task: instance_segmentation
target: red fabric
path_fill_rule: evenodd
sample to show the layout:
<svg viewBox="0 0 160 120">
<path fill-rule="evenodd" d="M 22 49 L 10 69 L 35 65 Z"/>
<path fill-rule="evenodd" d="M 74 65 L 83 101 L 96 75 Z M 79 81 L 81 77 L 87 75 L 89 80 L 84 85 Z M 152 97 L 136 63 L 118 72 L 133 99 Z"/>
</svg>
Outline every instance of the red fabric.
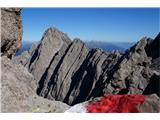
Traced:
<svg viewBox="0 0 160 120">
<path fill-rule="evenodd" d="M 139 112 L 136 107 L 138 106 L 136 105 L 142 104 L 145 100 L 145 96 L 143 95 L 137 94 L 134 94 L 130 95 L 113 95 L 105 96 L 100 99 L 100 101 L 94 102 L 90 102 L 86 107 L 88 112 L 91 113 L 135 113 Z"/>
</svg>

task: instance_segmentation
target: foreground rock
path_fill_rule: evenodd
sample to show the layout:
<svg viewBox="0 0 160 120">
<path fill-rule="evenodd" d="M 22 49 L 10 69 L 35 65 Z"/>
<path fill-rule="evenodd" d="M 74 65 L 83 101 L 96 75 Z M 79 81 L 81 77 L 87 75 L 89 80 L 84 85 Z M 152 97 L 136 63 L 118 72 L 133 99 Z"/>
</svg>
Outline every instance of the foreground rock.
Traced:
<svg viewBox="0 0 160 120">
<path fill-rule="evenodd" d="M 15 64 L 10 60 L 6 57 L 2 57 L 1 60 L 2 58 L 1 64 L 2 62 L 2 76 L 1 80 L 2 88 L 2 96 L 1 100 L 2 108 L 1 107 L 2 112 L 62 112 L 69 108 L 69 106 L 63 103 L 56 101 L 51 101 L 38 96 L 34 93 L 36 93 L 36 86 L 35 81 L 32 75 L 28 72 L 26 68 L 19 64 Z"/>
<path fill-rule="evenodd" d="M 14 56 L 16 52 L 21 46 L 22 34 L 22 26 L 21 13 L 21 9 L 19 8 L 1 8 L 1 53 L 2 51 L 1 55 L 5 55 L 9 57 L 10 58 L 12 58 L 13 54 Z"/>
</svg>

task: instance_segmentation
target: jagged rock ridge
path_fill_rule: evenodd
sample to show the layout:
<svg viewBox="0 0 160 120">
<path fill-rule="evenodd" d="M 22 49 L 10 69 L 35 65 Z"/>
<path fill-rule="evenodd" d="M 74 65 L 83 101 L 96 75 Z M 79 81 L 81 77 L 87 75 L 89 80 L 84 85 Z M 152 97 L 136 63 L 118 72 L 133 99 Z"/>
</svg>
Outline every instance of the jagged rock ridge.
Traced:
<svg viewBox="0 0 160 120">
<path fill-rule="evenodd" d="M 21 45 L 22 34 L 21 9 L 17 8 L 1 8 L 2 17 L 1 44 L 2 66 L 2 112 L 62 112 L 69 108 L 69 106 L 60 102 L 61 101 L 71 105 L 86 101 L 91 100 L 100 96 L 111 94 L 146 94 L 144 95 L 156 94 L 160 97 L 160 64 L 159 66 L 160 56 L 159 50 L 160 42 L 160 32 L 154 40 L 150 38 L 145 37 L 124 53 L 121 53 L 117 51 L 111 52 L 113 53 L 105 52 L 100 49 L 95 49 L 89 50 L 83 42 L 79 39 L 71 41 L 69 37 L 55 28 L 49 28 L 44 34 L 41 40 L 38 44 L 33 46 L 31 50 L 25 52 L 20 56 L 12 58 Z M 143 106 L 151 105 L 151 107 L 157 105 L 157 108 L 150 108 L 157 112 L 159 108 L 159 97 L 155 96 L 156 98 L 148 102 Z M 58 99 L 59 101 L 53 101 Z M 36 95 L 36 91 L 37 93 L 39 96 Z M 145 109 L 145 107 L 141 109 Z"/>
<path fill-rule="evenodd" d="M 110 53 L 105 52 L 100 49 L 93 49 L 89 51 L 83 42 L 77 39 L 72 41 L 67 37 L 61 38 L 57 38 L 57 36 L 64 36 L 64 33 L 59 32 L 56 28 L 49 28 L 43 36 L 41 41 L 27 64 L 30 71 L 38 81 L 38 85 L 37 94 L 46 98 L 53 100 L 57 100 L 62 101 L 70 105 L 72 105 L 106 94 L 148 94 L 155 93 L 159 95 L 160 92 L 158 87 L 153 91 L 151 86 L 156 85 L 158 86 L 160 73 L 159 74 L 159 70 L 155 69 L 152 67 L 155 60 L 159 59 L 159 53 L 152 50 L 154 45 L 158 50 L 159 48 L 158 44 L 160 40 L 159 34 L 154 40 L 146 37 L 143 38 L 137 43 L 123 54 L 117 51 Z M 54 47 L 48 47 L 45 44 L 42 46 L 43 43 L 48 41 Z M 64 43 L 66 44 L 54 44 L 55 41 Z M 39 64 L 36 69 L 36 64 Z M 54 33 L 57 33 L 54 37 Z M 66 40 L 69 42 L 64 42 Z M 35 53 L 37 55 L 35 58 Z M 50 38 L 48 39 L 43 38 Z M 42 56 L 44 57 L 37 57 Z"/>
<path fill-rule="evenodd" d="M 37 82 L 38 82 L 50 63 L 50 62 L 53 57 L 61 48 L 66 48 L 64 47 L 70 44 L 70 40 L 67 35 L 55 29 L 51 29 L 50 27 L 44 34 L 41 41 L 37 46 L 37 47 L 31 56 L 31 57 L 30 61 L 29 61 L 27 66 L 29 70 L 29 72 L 31 72 L 35 78 Z"/>
<path fill-rule="evenodd" d="M 59 60 L 60 61 L 54 61 L 51 63 L 55 66 L 54 70 L 51 66 L 51 70 L 49 67 L 49 71 L 52 70 L 52 74 L 51 77 L 48 78 L 48 83 L 44 85 L 48 87 L 43 89 L 40 94 L 45 97 L 53 99 L 54 98 L 58 100 L 63 100 L 65 97 L 67 93 L 70 86 L 72 80 L 71 78 L 75 71 L 79 68 L 86 56 L 88 51 L 86 47 L 81 41 L 77 40 L 75 40 L 67 49 L 63 55 Z M 57 56 L 58 58 L 58 53 L 56 57 L 55 55 L 55 60 Z M 38 90 L 41 89 L 40 86 Z M 58 63 L 56 64 L 55 62 L 56 62 Z M 43 80 L 45 79 L 40 79 Z M 56 92 L 53 92 L 54 91 Z"/>
</svg>

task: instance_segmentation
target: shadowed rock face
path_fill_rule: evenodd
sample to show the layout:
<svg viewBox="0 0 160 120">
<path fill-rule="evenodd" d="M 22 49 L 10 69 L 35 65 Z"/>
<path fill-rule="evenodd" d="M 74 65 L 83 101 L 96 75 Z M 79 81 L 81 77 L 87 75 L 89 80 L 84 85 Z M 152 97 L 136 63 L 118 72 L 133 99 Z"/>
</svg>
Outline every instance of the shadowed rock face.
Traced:
<svg viewBox="0 0 160 120">
<path fill-rule="evenodd" d="M 64 48 L 70 44 L 70 40 L 67 36 L 67 35 L 61 32 L 56 29 L 49 28 L 44 34 L 42 38 L 40 43 L 37 46 L 37 47 L 31 56 L 31 57 L 27 65 L 29 72 L 31 72 L 35 78 L 36 81 L 38 82 L 41 78 L 45 71 L 49 65 L 52 59 L 58 51 L 62 48 Z"/>
<path fill-rule="evenodd" d="M 43 51 L 38 45 L 30 60 L 28 64 L 27 64 L 30 71 L 39 82 L 38 83 L 37 94 L 46 98 L 53 100 L 53 99 L 63 101 L 69 104 L 75 104 L 91 98 L 94 96 L 98 96 L 103 94 L 101 89 L 99 93 L 97 90 L 103 86 L 103 81 L 100 79 L 105 78 L 106 78 L 106 76 L 101 74 L 112 68 L 116 63 L 118 59 L 122 55 L 118 52 L 112 53 L 106 53 L 103 51 L 99 49 L 91 50 L 89 53 L 88 49 L 84 43 L 78 39 L 75 39 L 72 43 L 68 44 L 64 44 L 61 46 L 63 47 L 54 45 L 56 43 L 52 40 L 56 36 L 52 36 L 50 45 L 58 47 L 59 49 L 55 52 L 49 53 L 54 55 L 52 57 L 51 59 L 51 55 L 49 57 L 49 59 L 47 59 L 49 62 L 48 67 L 46 63 L 44 68 L 44 64 L 40 64 L 39 63 L 40 62 L 45 63 L 46 59 L 45 58 L 50 54 L 46 53 L 49 52 L 51 48 L 46 48 L 49 50 L 45 50 L 46 54 L 45 55 Z M 55 29 L 54 28 L 50 28 L 50 29 L 46 31 L 39 45 L 41 45 L 45 40 L 46 44 L 48 40 L 49 39 L 44 39 L 44 37 L 48 38 L 50 31 L 54 31 Z M 37 51 L 38 51 L 42 52 L 40 53 L 37 53 L 37 56 L 43 56 L 40 54 L 43 53 L 46 57 L 42 57 L 40 61 L 40 57 L 35 58 L 35 60 L 32 60 Z M 40 67 L 31 67 L 32 64 L 36 66 L 38 63 Z M 43 74 L 36 73 L 41 69 L 43 72 Z M 55 40 L 61 41 L 59 37 Z M 44 47 L 47 47 L 45 43 Z M 52 49 L 55 51 L 53 46 Z M 37 75 L 39 75 L 38 77 L 37 79 Z M 115 57 L 115 60 L 111 60 L 114 59 Z"/>
<path fill-rule="evenodd" d="M 106 71 L 110 70 L 114 65 L 117 61 L 120 56 L 121 56 L 120 54 L 112 53 L 106 53 L 103 51 L 99 49 L 93 49 L 88 53 L 87 57 L 84 61 L 80 68 L 75 73 L 72 78 L 72 81 L 70 89 L 64 101 L 65 102 L 72 105 L 83 101 L 88 100 L 94 97 L 103 95 L 104 80 L 103 82 L 103 80 L 107 78 L 107 74 Z M 113 61 L 112 58 L 115 58 Z"/>
<path fill-rule="evenodd" d="M 155 59 L 160 57 L 160 32 L 153 41 L 152 38 L 148 43 L 148 44 L 145 49 L 146 49 L 147 55 L 150 57 L 152 57 L 152 59 Z"/>
<path fill-rule="evenodd" d="M 76 71 L 77 71 L 80 66 L 85 58 L 88 52 L 88 50 L 84 44 L 79 40 L 77 39 L 73 41 L 71 45 L 67 46 L 69 47 L 64 50 L 62 48 L 53 58 L 51 62 L 51 64 L 43 75 L 39 82 L 39 88 L 37 89 L 37 93 L 41 95 L 50 99 L 54 99 L 63 101 L 70 87 L 71 82 L 72 80 L 71 78 L 75 72 Z M 43 90 L 42 88 L 43 85 Z"/>
<path fill-rule="evenodd" d="M 101 96 L 105 94 L 151 94 L 155 93 L 159 96 L 159 87 L 153 90 L 152 87 L 159 83 L 159 72 L 156 67 L 152 68 L 155 63 L 153 63 L 159 59 L 158 53 L 154 52 L 152 46 L 157 46 L 157 42 L 159 39 L 159 35 L 153 40 L 149 38 L 145 37 L 143 38 L 123 54 L 117 51 L 110 53 L 105 52 L 100 49 L 93 49 L 89 51 L 84 43 L 78 39 L 72 41 L 63 33 L 54 28 L 49 28 L 43 36 L 41 41 L 33 51 L 32 49 L 32 54 L 27 66 L 29 70 L 35 78 L 38 85 L 37 94 L 46 98 L 53 100 L 57 100 L 62 101 L 70 105 L 72 105 Z M 155 54 L 152 57 L 152 53 Z"/>
<path fill-rule="evenodd" d="M 19 8 L 1 8 L 1 53 L 2 51 L 1 55 L 5 55 L 9 57 L 10 58 L 12 58 L 13 54 L 14 56 L 16 52 L 21 46 L 22 34 L 22 22 L 20 14 L 21 14 L 21 9 Z"/>
<path fill-rule="evenodd" d="M 111 75 L 109 79 L 110 83 L 107 86 L 107 90 L 104 92 L 108 93 L 112 93 L 116 94 L 121 93 L 119 94 L 136 93 L 141 93 L 144 89 L 146 86 L 148 82 L 150 77 L 149 75 L 151 74 L 148 67 L 146 67 L 150 64 L 150 60 L 147 56 L 144 47 L 146 46 L 147 42 L 147 38 L 144 38 L 140 41 L 128 51 L 121 57 L 119 62 L 115 65 L 115 69 Z M 147 74 L 146 75 L 144 79 L 143 74 Z"/>
<path fill-rule="evenodd" d="M 152 62 L 150 66 L 150 68 L 152 68 L 154 70 L 158 71 L 160 74 L 160 63 L 159 65 L 160 61 L 160 32 L 155 39 L 150 41 L 146 47 L 145 50 L 146 48 L 147 54 L 148 56 L 152 58 Z"/>
<path fill-rule="evenodd" d="M 152 52 L 145 49 L 148 47 L 148 43 L 150 48 L 152 47 L 151 43 L 155 43 L 157 41 L 157 37 L 154 39 L 156 40 L 150 41 L 149 38 L 142 38 L 137 44 L 130 48 L 130 50 L 125 53 L 120 59 L 115 66 L 115 69 L 111 75 L 109 79 L 110 83 L 108 85 L 107 83 L 106 89 L 104 92 L 107 94 L 141 94 L 145 92 L 143 91 L 149 91 L 145 89 L 150 89 L 150 94 L 151 93 L 157 93 L 159 96 L 159 88 L 157 88 L 154 92 L 151 89 L 152 88 L 154 89 L 153 87 L 153 83 L 157 83 L 159 87 L 160 80 L 158 79 L 159 73 L 151 69 L 150 66 L 154 63 L 151 61 L 156 58 L 154 54 L 154 57 L 151 57 L 152 53 L 153 52 L 153 54 L 157 52 L 152 51 Z M 152 84 L 152 86 L 151 88 L 147 86 L 149 85 Z M 150 56 L 148 55 L 149 53 L 147 52 L 150 52 Z M 158 50 L 157 48 L 155 51 Z M 159 56 L 157 55 L 156 55 L 157 57 Z"/>
</svg>

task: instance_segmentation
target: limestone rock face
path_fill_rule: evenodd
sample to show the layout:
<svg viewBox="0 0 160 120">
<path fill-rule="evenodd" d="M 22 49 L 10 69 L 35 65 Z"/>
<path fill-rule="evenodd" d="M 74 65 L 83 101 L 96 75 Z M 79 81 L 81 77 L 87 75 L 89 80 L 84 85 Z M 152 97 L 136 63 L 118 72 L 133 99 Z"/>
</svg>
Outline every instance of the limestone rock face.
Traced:
<svg viewBox="0 0 160 120">
<path fill-rule="evenodd" d="M 62 101 L 70 105 L 85 101 L 95 96 L 103 95 L 103 91 L 102 87 L 104 82 L 103 80 L 105 80 L 107 76 L 107 71 L 111 70 L 113 68 L 114 64 L 116 64 L 121 55 L 119 52 L 110 53 L 106 53 L 103 51 L 99 49 L 91 50 L 90 52 L 84 43 L 78 39 L 75 39 L 72 43 L 68 44 L 63 44 L 52 57 L 52 59 L 47 59 L 48 61 L 45 61 L 44 56 L 41 60 L 42 63 L 46 63 L 49 61 L 49 62 L 48 66 L 44 67 L 43 68 L 43 64 L 40 64 L 38 68 L 37 66 L 37 71 L 35 70 L 36 68 L 32 67 L 32 69 L 29 68 L 29 69 L 38 82 L 39 80 L 38 84 L 37 94 L 46 98 L 53 100 L 57 100 Z M 40 51 L 42 52 L 38 55 L 44 54 L 41 49 L 43 48 L 38 48 L 34 51 Z M 34 61 L 30 60 L 28 64 L 32 65 Z M 43 74 L 39 74 L 39 73 L 39 69 L 43 71 L 44 71 Z M 42 77 L 39 79 L 37 77 L 38 74 Z M 40 58 L 38 58 L 37 64 L 39 64 Z M 43 37 L 42 40 L 39 44 L 43 44 Z M 49 55 L 49 54 L 47 50 L 45 55 Z M 48 34 L 44 36 L 47 38 Z M 49 43 L 51 44 L 55 43 L 53 42 L 55 41 L 50 41 L 54 43 Z M 56 39 L 60 42 L 59 38 Z M 46 39 L 46 43 L 47 43 L 48 39 Z M 46 47 L 45 43 L 44 47 Z M 33 57 L 32 55 L 31 60 Z"/>
<path fill-rule="evenodd" d="M 106 72 L 110 70 L 114 66 L 121 55 L 116 53 L 106 53 L 103 51 L 99 49 L 93 49 L 88 53 L 87 57 L 84 61 L 80 68 L 76 72 L 72 78 L 72 81 L 70 89 L 64 101 L 65 102 L 72 105 L 88 100 L 97 96 L 99 96 L 103 95 L 104 81 L 107 77 L 108 77 Z M 114 57 L 114 61 L 113 59 Z"/>
<path fill-rule="evenodd" d="M 79 68 L 86 57 L 88 52 L 88 50 L 83 42 L 82 43 L 79 39 L 75 39 L 68 47 L 62 47 L 62 48 L 53 58 L 45 72 L 39 82 L 39 86 L 37 90 L 37 93 L 41 95 L 50 99 L 54 99 L 62 101 L 64 100 L 69 90 L 72 80 L 73 79 L 71 79 L 74 74 Z"/>
<path fill-rule="evenodd" d="M 67 108 L 68 110 L 69 106 L 65 104 L 58 101 L 51 101 L 43 98 L 36 95 L 36 86 L 35 81 L 33 77 L 28 71 L 25 67 L 20 64 L 16 64 L 14 63 L 6 57 L 2 57 L 1 59 L 2 67 L 2 76 L 1 80 L 2 92 L 2 96 L 1 100 L 2 108 L 1 107 L 2 112 L 64 112 Z"/>
<path fill-rule="evenodd" d="M 145 90 L 145 89 L 151 80 L 152 79 L 156 80 L 155 79 L 153 76 L 154 76 L 155 71 L 151 70 L 149 66 L 150 66 L 152 58 L 148 57 L 145 48 L 148 42 L 148 38 L 144 38 L 137 43 L 137 44 L 130 48 L 130 50 L 126 51 L 126 52 L 120 59 L 115 66 L 115 69 L 111 75 L 110 74 L 109 81 L 110 81 L 109 84 L 106 84 L 106 88 L 104 92 L 106 94 L 136 94 L 142 94 Z"/>
<path fill-rule="evenodd" d="M 42 37 L 41 41 L 37 44 L 32 46 L 30 50 L 24 52 L 20 55 L 15 57 L 15 52 L 21 47 L 22 33 L 21 8 L 1 8 L 1 58 L 2 74 L 1 78 L 2 94 L 1 100 L 2 106 L 2 112 L 63 112 L 66 110 L 72 105 L 79 104 L 74 108 L 70 110 L 73 111 L 79 107 L 84 108 L 88 101 L 92 101 L 106 95 L 115 94 L 144 94 L 146 96 L 146 101 L 138 109 L 142 112 L 160 112 L 160 104 L 159 100 L 160 94 L 160 32 L 155 39 L 144 37 L 138 42 L 124 53 L 120 53 L 119 51 L 107 52 L 97 48 L 89 50 L 81 40 L 77 38 L 71 41 L 69 37 L 64 33 L 55 28 L 50 28 L 46 30 Z"/>
<path fill-rule="evenodd" d="M 21 13 L 21 9 L 19 8 L 1 8 L 1 55 L 5 55 L 9 57 L 10 58 L 15 55 L 16 51 L 21 47 L 22 33 L 22 26 Z"/>
<path fill-rule="evenodd" d="M 54 28 L 50 28 L 48 29 L 47 29 L 42 38 L 40 43 L 39 43 L 37 47 L 31 56 L 30 60 L 29 61 L 27 66 L 29 70 L 33 75 L 36 81 L 38 82 L 42 76 L 49 65 L 52 59 L 59 50 L 64 46 L 66 46 L 70 44 L 70 40 L 67 35 L 61 32 Z"/>
<path fill-rule="evenodd" d="M 35 81 L 36 79 L 37 91 L 36 89 L 37 94 L 43 97 L 51 100 L 55 100 L 62 101 L 70 105 L 72 105 L 89 100 L 98 97 L 109 94 L 146 94 L 144 95 L 155 94 L 160 95 L 159 82 L 159 75 L 160 77 L 159 68 L 159 56 L 158 52 L 153 51 L 153 47 L 158 48 L 159 35 L 153 40 L 149 38 L 145 37 L 143 38 L 128 50 L 123 53 L 116 51 L 110 53 L 104 51 L 100 49 L 92 49 L 89 51 L 85 44 L 81 40 L 77 39 L 71 41 L 67 36 L 67 35 L 54 28 L 48 28 L 44 34 L 40 42 L 28 51 L 23 53 L 20 57 L 12 60 L 16 63 L 16 61 L 27 67 L 31 74 L 33 74 Z"/>
<path fill-rule="evenodd" d="M 57 37 L 57 34 L 61 36 L 65 34 L 58 34 L 57 30 L 50 28 L 45 33 L 42 39 L 36 49 L 32 51 L 32 56 L 27 64 L 30 72 L 32 73 L 38 84 L 37 93 L 39 95 L 52 100 L 57 100 L 62 101 L 70 105 L 72 105 L 105 95 L 106 94 L 152 94 L 156 93 L 158 95 L 160 94 L 159 87 L 159 71 L 152 67 L 159 59 L 158 54 L 152 56 L 151 50 L 152 46 L 156 46 L 158 38 L 157 36 L 153 41 L 149 38 L 145 37 L 143 38 L 123 54 L 117 51 L 109 53 L 105 52 L 100 49 L 92 49 L 89 51 L 85 44 L 78 39 L 71 42 L 66 36 L 64 40 L 60 37 Z M 157 86 L 156 89 L 152 89 L 154 85 Z M 56 31 L 56 36 L 50 34 L 55 34 Z M 159 65 L 155 65 L 156 67 Z"/>
</svg>

